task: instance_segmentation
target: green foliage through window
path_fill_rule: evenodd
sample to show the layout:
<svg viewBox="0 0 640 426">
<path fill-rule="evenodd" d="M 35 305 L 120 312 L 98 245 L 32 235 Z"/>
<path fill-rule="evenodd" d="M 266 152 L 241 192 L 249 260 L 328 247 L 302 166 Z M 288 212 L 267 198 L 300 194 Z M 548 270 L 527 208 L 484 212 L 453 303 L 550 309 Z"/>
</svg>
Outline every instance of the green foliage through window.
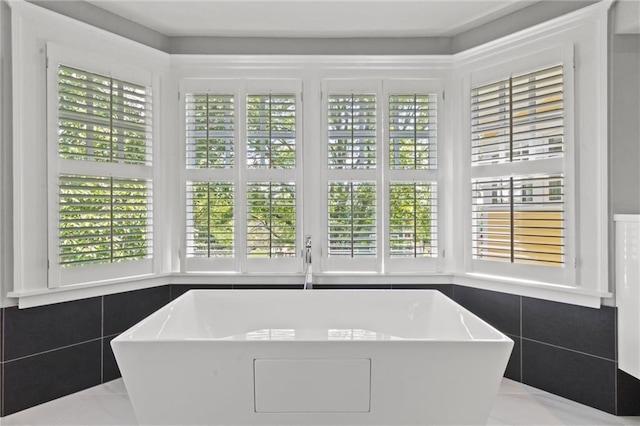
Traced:
<svg viewBox="0 0 640 426">
<path fill-rule="evenodd" d="M 230 257 L 234 255 L 234 184 L 225 182 L 189 182 L 187 186 L 187 257 Z"/>
<path fill-rule="evenodd" d="M 328 200 L 329 256 L 347 256 L 351 257 L 362 256 L 373 256 L 377 254 L 376 234 L 377 230 L 376 209 L 376 187 L 374 182 L 329 182 Z"/>
<path fill-rule="evenodd" d="M 436 184 L 423 182 L 419 183 L 411 182 L 395 182 L 390 184 L 389 191 L 390 216 L 389 221 L 390 257 L 437 257 L 437 242 L 436 238 L 437 222 Z"/>
<path fill-rule="evenodd" d="M 407 95 L 390 95 L 389 100 L 389 160 L 391 169 L 436 169 L 437 137 L 437 124 L 436 120 L 437 106 L 437 96 L 433 94 L 409 94 Z"/>
<path fill-rule="evenodd" d="M 247 186 L 247 257 L 296 257 L 296 185 L 292 182 L 250 182 Z"/>
<path fill-rule="evenodd" d="M 127 164 L 149 164 L 151 160 L 151 115 L 150 110 L 151 100 L 150 91 L 145 87 L 109 77 L 66 66 L 60 65 L 58 71 L 59 158 L 74 160 L 85 160 L 103 162 L 117 162 Z"/>
<path fill-rule="evenodd" d="M 282 169 L 294 169 L 296 165 L 296 96 L 291 94 L 270 94 L 266 95 L 247 95 L 247 165 L 251 168 Z"/>
<path fill-rule="evenodd" d="M 233 95 L 189 94 L 186 97 L 186 153 L 187 167 L 196 169 L 219 168 L 230 168 L 234 165 L 235 113 Z"/>
<path fill-rule="evenodd" d="M 59 179 L 59 223 L 60 265 L 64 267 L 94 264 L 119 262 L 127 260 L 137 260 L 151 257 L 151 234 L 150 229 L 152 222 L 151 207 L 148 201 L 151 195 L 151 185 L 144 180 L 93 176 L 63 175 Z"/>
</svg>

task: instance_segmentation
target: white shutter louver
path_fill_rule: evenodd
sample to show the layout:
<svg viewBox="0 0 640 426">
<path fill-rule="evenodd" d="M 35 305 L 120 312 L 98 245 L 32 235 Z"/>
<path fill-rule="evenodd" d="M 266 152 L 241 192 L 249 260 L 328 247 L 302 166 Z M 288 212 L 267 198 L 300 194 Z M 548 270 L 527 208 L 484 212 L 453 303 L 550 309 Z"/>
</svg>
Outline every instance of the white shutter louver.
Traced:
<svg viewBox="0 0 640 426">
<path fill-rule="evenodd" d="M 563 66 L 555 66 L 472 89 L 472 165 L 489 167 L 493 172 L 484 172 L 483 177 L 472 177 L 472 256 L 480 259 L 549 266 L 563 266 L 565 262 L 565 229 L 564 181 L 562 165 L 554 160 L 564 156 L 564 121 Z M 529 173 L 517 176 L 503 167 L 526 160 Z M 530 174 L 537 167 L 541 173 Z"/>
<path fill-rule="evenodd" d="M 348 94 L 346 95 L 330 95 L 328 101 L 328 165 L 330 169 L 371 169 L 376 167 L 376 96 L 372 94 Z"/>
<path fill-rule="evenodd" d="M 266 95 L 247 95 L 247 165 L 251 168 L 282 169 L 294 169 L 296 165 L 296 96 L 292 94 L 270 94 Z"/>
<path fill-rule="evenodd" d="M 247 187 L 247 257 L 296 257 L 296 186 L 294 182 L 248 182 Z"/>
<path fill-rule="evenodd" d="M 152 140 L 151 89 L 142 85 L 60 64 L 57 69 L 58 117 L 58 156 L 60 160 L 57 171 L 58 207 L 58 266 L 64 268 L 147 259 L 152 257 L 152 183 L 150 179 L 152 159 Z M 86 170 L 86 162 L 93 162 L 90 174 L 76 170 Z"/>
<path fill-rule="evenodd" d="M 186 154 L 187 168 L 199 169 L 216 168 L 231 168 L 234 163 L 234 140 L 235 122 L 234 95 L 206 94 L 187 94 L 185 103 L 186 109 Z"/>
<path fill-rule="evenodd" d="M 473 89 L 471 94 L 472 118 L 472 165 L 477 165 L 548 159 L 563 156 L 564 125 L 563 84 L 563 66 L 551 68 L 522 75 Z"/>
<path fill-rule="evenodd" d="M 346 256 L 350 257 L 363 256 L 373 256 L 377 255 L 376 233 L 377 227 L 376 204 L 376 184 L 369 182 L 330 182 L 328 192 L 328 233 L 329 243 L 328 248 L 330 256 Z"/>
<path fill-rule="evenodd" d="M 150 165 L 152 155 L 151 146 L 151 105 L 152 101 L 150 88 L 66 66 L 60 65 L 58 71 L 59 154 L 61 159 L 107 162 L 116 162 L 128 164 Z"/>
<path fill-rule="evenodd" d="M 437 162 L 437 94 L 408 94 L 406 95 L 390 95 L 389 100 L 389 161 L 391 169 L 436 169 Z"/>
<path fill-rule="evenodd" d="M 150 203 L 152 188 L 150 182 L 139 179 L 68 175 L 62 174 L 59 180 L 59 225 L 60 265 L 63 267 L 116 262 L 149 258 L 152 254 L 152 208 Z"/>
<path fill-rule="evenodd" d="M 437 194 L 435 182 L 394 182 L 389 184 L 389 200 L 390 206 L 389 219 L 390 257 L 437 257 Z"/>
<path fill-rule="evenodd" d="M 474 257 L 516 263 L 525 263 L 552 266 L 558 266 L 564 264 L 564 225 L 563 176 L 521 176 L 504 178 L 475 179 L 472 184 L 473 198 L 473 215 L 472 248 Z"/>
<path fill-rule="evenodd" d="M 234 255 L 234 184 L 227 182 L 187 182 L 187 228 L 186 239 L 187 257 L 230 257 Z"/>
</svg>

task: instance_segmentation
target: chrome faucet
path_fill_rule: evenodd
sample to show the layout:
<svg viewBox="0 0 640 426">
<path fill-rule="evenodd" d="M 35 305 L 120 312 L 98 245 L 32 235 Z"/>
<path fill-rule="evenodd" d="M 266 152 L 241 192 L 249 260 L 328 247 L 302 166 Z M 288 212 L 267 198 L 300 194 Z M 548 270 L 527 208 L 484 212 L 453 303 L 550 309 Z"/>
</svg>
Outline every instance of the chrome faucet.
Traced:
<svg viewBox="0 0 640 426">
<path fill-rule="evenodd" d="M 305 236 L 305 249 L 304 254 L 305 268 L 305 272 L 304 289 L 313 289 L 312 276 L 312 247 L 311 236 Z"/>
</svg>

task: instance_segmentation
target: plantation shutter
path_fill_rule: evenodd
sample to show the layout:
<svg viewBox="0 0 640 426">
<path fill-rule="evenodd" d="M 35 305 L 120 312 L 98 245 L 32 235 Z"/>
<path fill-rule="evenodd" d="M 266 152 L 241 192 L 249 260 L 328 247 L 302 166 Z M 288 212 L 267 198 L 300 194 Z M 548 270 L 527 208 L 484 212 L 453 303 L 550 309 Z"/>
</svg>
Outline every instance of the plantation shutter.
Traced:
<svg viewBox="0 0 640 426">
<path fill-rule="evenodd" d="M 402 95 L 392 94 L 389 98 L 389 156 L 390 168 L 400 170 L 433 169 L 437 168 L 437 94 L 412 94 Z"/>
<path fill-rule="evenodd" d="M 399 92 L 391 90 L 388 96 L 388 135 L 389 171 L 388 196 L 388 244 L 389 268 L 397 263 L 396 270 L 401 270 L 409 265 L 403 260 L 422 258 L 438 258 L 438 248 L 437 153 L 437 114 L 438 98 L 437 93 L 421 92 Z"/>
<path fill-rule="evenodd" d="M 186 154 L 187 168 L 192 169 L 229 168 L 233 167 L 234 163 L 235 117 L 234 102 L 234 95 L 192 94 L 188 94 L 186 98 Z"/>
<path fill-rule="evenodd" d="M 152 192 L 151 183 L 145 180 L 107 177 L 80 176 L 61 174 L 59 183 L 60 193 L 59 215 L 60 231 L 60 265 L 64 267 L 144 259 L 152 255 L 152 207 L 149 202 Z"/>
<path fill-rule="evenodd" d="M 63 65 L 59 65 L 58 76 L 59 158 L 71 160 L 84 160 L 100 162 L 117 162 L 127 164 L 150 165 L 152 156 L 151 129 L 152 121 L 151 108 L 152 100 L 150 88 Z"/>
<path fill-rule="evenodd" d="M 234 210 L 234 185 L 230 182 L 187 182 L 187 220 L 186 243 L 187 257 L 230 257 L 234 255 L 234 227 L 235 223 Z"/>
<path fill-rule="evenodd" d="M 438 225 L 437 212 L 437 198 L 436 183 L 424 182 L 391 182 L 389 186 L 389 244 L 391 257 L 437 257 L 437 229 Z"/>
<path fill-rule="evenodd" d="M 152 100 L 150 87 L 65 65 L 59 65 L 57 71 L 58 115 L 58 174 L 57 178 L 58 216 L 58 268 L 66 269 L 102 264 L 111 264 L 152 258 L 153 252 L 153 196 L 151 175 L 152 155 Z M 62 284 L 71 275 L 65 275 Z"/>
<path fill-rule="evenodd" d="M 265 95 L 248 95 L 247 100 L 247 165 L 252 168 L 281 169 L 294 169 L 296 165 L 296 97 L 292 94 L 269 94 Z"/>
<path fill-rule="evenodd" d="M 234 257 L 235 252 L 235 211 L 235 186 L 233 182 L 233 170 L 236 165 L 236 98 L 234 94 L 216 93 L 186 93 L 185 98 L 185 153 L 187 173 L 186 190 L 186 226 L 185 253 L 187 260 L 194 258 L 218 259 Z"/>
<path fill-rule="evenodd" d="M 330 169 L 370 169 L 376 167 L 376 96 L 372 94 L 346 94 L 344 95 L 330 95 L 328 101 L 328 165 Z"/>
<path fill-rule="evenodd" d="M 547 266 L 563 266 L 565 262 L 565 228 L 564 171 L 562 159 L 564 155 L 564 78 L 562 65 L 524 74 L 473 89 L 471 95 L 472 117 L 471 137 L 472 189 L 472 256 L 477 259 Z"/>
<path fill-rule="evenodd" d="M 291 257 L 296 257 L 296 186 L 294 182 L 277 183 L 273 182 L 252 182 L 247 185 L 247 256 L 256 258 Z"/>
<path fill-rule="evenodd" d="M 376 235 L 377 230 L 376 197 L 375 184 L 368 182 L 329 182 L 329 201 L 328 205 L 329 255 L 334 256 L 346 256 L 350 257 L 361 256 L 375 256 L 377 252 Z"/>
</svg>

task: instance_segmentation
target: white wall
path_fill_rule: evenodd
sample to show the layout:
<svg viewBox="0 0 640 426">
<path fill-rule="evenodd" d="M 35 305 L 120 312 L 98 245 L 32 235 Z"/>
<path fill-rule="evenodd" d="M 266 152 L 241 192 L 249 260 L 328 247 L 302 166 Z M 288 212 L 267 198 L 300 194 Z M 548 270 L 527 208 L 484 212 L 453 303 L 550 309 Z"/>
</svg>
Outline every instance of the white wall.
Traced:
<svg viewBox="0 0 640 426">
<path fill-rule="evenodd" d="M 9 8 L 4 1 L 0 1 L 0 306 L 6 306 L 6 293 L 12 289 L 13 279 L 13 259 L 12 184 L 12 114 L 11 71 L 11 25 Z"/>
</svg>

